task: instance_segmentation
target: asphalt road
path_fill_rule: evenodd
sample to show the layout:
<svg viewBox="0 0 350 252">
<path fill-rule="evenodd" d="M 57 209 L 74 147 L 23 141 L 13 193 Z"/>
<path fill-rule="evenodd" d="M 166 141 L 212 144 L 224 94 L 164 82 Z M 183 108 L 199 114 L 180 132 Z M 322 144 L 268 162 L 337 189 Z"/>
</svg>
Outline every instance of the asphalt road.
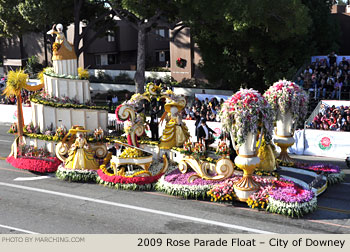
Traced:
<svg viewBox="0 0 350 252">
<path fill-rule="evenodd" d="M 203 234 L 208 233 L 278 233 L 282 234 L 343 233 L 350 234 L 350 180 L 349 169 L 344 169 L 347 175 L 345 183 L 329 187 L 325 193 L 318 198 L 319 208 L 313 213 L 306 216 L 302 219 L 293 219 L 247 208 L 244 203 L 223 204 L 204 201 L 186 200 L 157 192 L 124 191 L 112 189 L 95 184 L 71 183 L 59 180 L 52 175 L 39 175 L 14 168 L 2 159 L 0 163 L 0 233 L 5 234 L 15 233 L 70 234 L 121 234 L 125 233 L 136 234 L 142 233 L 147 234 L 151 233 L 160 234 L 166 233 L 179 234 L 188 233 L 192 234 L 199 233 Z M 13 136 L 6 133 L 10 125 L 0 125 L 0 157 L 4 158 L 9 154 Z M 345 163 L 341 160 L 327 159 L 326 162 L 335 162 L 345 168 Z M 323 158 L 300 157 L 309 160 L 326 160 Z"/>
</svg>

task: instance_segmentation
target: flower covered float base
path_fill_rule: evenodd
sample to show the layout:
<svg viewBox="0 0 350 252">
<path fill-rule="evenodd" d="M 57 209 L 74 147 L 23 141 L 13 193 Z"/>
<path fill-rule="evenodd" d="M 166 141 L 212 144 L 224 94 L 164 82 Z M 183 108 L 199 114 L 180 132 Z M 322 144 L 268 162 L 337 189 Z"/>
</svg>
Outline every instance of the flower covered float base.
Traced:
<svg viewBox="0 0 350 252">
<path fill-rule="evenodd" d="M 130 171 L 126 173 L 124 167 L 118 170 L 111 165 L 112 154 L 110 152 L 105 159 L 97 172 L 97 183 L 113 188 L 117 189 L 132 190 L 151 190 L 159 179 L 167 170 L 169 165 L 167 157 L 163 154 L 163 164 L 159 171 L 155 168 L 156 169 L 149 168 L 130 173 Z"/>
<path fill-rule="evenodd" d="M 95 182 L 96 180 L 97 171 L 99 167 L 99 163 L 97 158 L 101 158 L 105 156 L 107 152 L 106 146 L 102 144 L 96 149 L 92 149 L 90 145 L 88 144 L 84 134 L 90 130 L 84 130 L 84 127 L 80 126 L 73 126 L 65 136 L 62 141 L 56 147 L 56 154 L 59 159 L 63 161 L 63 164 L 57 169 L 56 176 L 60 179 L 72 182 Z"/>
<path fill-rule="evenodd" d="M 43 158 L 35 157 L 23 157 L 19 156 L 16 158 L 12 156 L 10 156 L 5 160 L 9 163 L 14 167 L 19 169 L 23 169 L 35 172 L 44 173 L 49 173 L 56 172 L 57 169 L 61 162 L 60 160 L 54 157 L 47 157 Z"/>
<path fill-rule="evenodd" d="M 60 165 L 57 170 L 56 173 L 56 177 L 62 180 L 70 182 L 81 182 L 85 183 L 90 182 L 96 182 L 97 172 L 96 170 L 87 170 L 73 169 L 75 170 L 65 168 L 64 165 Z"/>
<path fill-rule="evenodd" d="M 50 156 L 50 153 L 46 149 L 42 148 L 38 148 L 31 146 L 26 145 L 25 140 L 23 140 L 23 144 L 19 145 L 19 137 L 17 137 L 11 147 L 11 152 L 6 161 L 14 167 L 19 169 L 23 169 L 35 172 L 44 173 L 48 173 L 55 172 L 60 164 L 63 163 L 55 157 Z"/>
<path fill-rule="evenodd" d="M 218 159 L 214 164 L 206 160 L 203 160 L 199 157 L 205 152 L 204 145 L 200 143 L 196 143 L 193 149 L 189 141 L 184 146 L 184 152 L 188 154 L 180 161 L 178 166 L 181 173 L 185 173 L 191 168 L 197 173 L 192 175 L 188 179 L 190 183 L 197 178 L 200 178 L 208 180 L 223 180 L 231 177 L 234 171 L 234 165 L 230 159 L 223 155 L 222 154 L 222 158 Z M 188 155 L 192 152 L 192 156 Z M 227 152 L 224 153 L 227 154 Z"/>
<path fill-rule="evenodd" d="M 188 199 L 201 199 L 203 200 L 211 198 L 207 193 L 215 185 L 222 183 L 222 181 L 201 179 L 202 178 L 197 178 L 189 182 L 189 178 L 197 174 L 195 171 L 189 171 L 184 174 L 178 169 L 176 169 L 161 177 L 155 186 L 156 190 L 170 195 L 182 197 Z"/>
</svg>

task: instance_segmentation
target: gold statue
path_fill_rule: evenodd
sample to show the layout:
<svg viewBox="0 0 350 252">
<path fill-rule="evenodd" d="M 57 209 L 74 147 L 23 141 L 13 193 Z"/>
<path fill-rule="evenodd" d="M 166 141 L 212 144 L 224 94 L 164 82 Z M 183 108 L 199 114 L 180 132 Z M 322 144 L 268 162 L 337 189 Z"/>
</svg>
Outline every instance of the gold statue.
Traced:
<svg viewBox="0 0 350 252">
<path fill-rule="evenodd" d="M 99 169 L 99 165 L 95 158 L 94 159 L 94 154 L 86 140 L 84 136 L 84 132 L 88 132 L 81 127 L 79 127 L 75 129 L 76 133 L 76 138 L 74 142 L 71 146 L 68 152 L 68 157 L 65 161 L 65 168 L 70 169 L 77 169 L 82 170 L 86 169 L 91 170 L 97 170 Z"/>
<path fill-rule="evenodd" d="M 46 33 L 53 36 L 56 35 L 55 42 L 53 45 L 53 55 L 52 60 L 60 60 L 75 59 L 77 58 L 74 49 L 73 45 L 68 42 L 63 32 L 63 25 L 61 24 L 57 24 L 57 26 L 54 24 L 51 30 Z"/>
<path fill-rule="evenodd" d="M 182 122 L 181 113 L 180 115 L 181 110 L 185 107 L 186 102 L 184 98 L 180 96 L 179 101 L 172 100 L 166 103 L 164 107 L 166 112 L 162 115 L 161 123 L 167 115 L 168 116 L 168 120 L 160 140 L 161 142 L 159 146 L 162 149 L 170 149 L 174 147 L 182 146 L 186 140 L 190 137 L 187 126 Z"/>
</svg>

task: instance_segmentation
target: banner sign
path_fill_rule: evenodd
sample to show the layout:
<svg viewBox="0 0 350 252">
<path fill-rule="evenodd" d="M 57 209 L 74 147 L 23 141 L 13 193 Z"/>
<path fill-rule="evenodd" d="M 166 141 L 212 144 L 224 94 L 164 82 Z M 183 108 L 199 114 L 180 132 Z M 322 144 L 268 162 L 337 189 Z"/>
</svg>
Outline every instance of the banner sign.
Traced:
<svg viewBox="0 0 350 252">
<path fill-rule="evenodd" d="M 321 130 L 316 130 L 307 129 L 305 132 L 305 136 L 304 155 L 310 155 L 330 157 L 341 158 L 346 158 L 350 153 L 350 132 L 327 131 Z"/>
</svg>

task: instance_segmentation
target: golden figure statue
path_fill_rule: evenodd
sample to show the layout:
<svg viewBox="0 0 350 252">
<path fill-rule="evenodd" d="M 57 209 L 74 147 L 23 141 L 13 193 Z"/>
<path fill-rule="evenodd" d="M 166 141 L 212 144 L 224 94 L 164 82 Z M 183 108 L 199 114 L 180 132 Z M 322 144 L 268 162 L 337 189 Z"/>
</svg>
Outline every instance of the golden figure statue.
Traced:
<svg viewBox="0 0 350 252">
<path fill-rule="evenodd" d="M 168 120 L 160 140 L 161 142 L 159 146 L 162 149 L 169 149 L 175 147 L 182 146 L 185 141 L 190 137 L 187 126 L 183 123 L 181 118 L 180 111 L 184 108 L 186 103 L 185 99 L 182 96 L 179 102 L 172 100 L 166 103 L 164 107 L 166 112 L 163 115 L 161 121 L 168 115 Z"/>
<path fill-rule="evenodd" d="M 74 49 L 73 45 L 68 42 L 63 32 L 63 25 L 61 24 L 57 24 L 57 26 L 54 24 L 51 30 L 46 33 L 53 36 L 56 35 L 55 42 L 53 46 L 53 55 L 52 60 L 60 60 L 75 59 L 77 58 Z"/>
<path fill-rule="evenodd" d="M 71 146 L 68 152 L 68 157 L 65 161 L 65 168 L 71 169 L 75 169 L 84 170 L 84 169 L 91 170 L 97 170 L 99 169 L 99 165 L 95 158 L 94 159 L 94 154 L 87 142 L 84 136 L 84 132 L 88 131 L 78 128 L 75 130 L 77 131 L 76 136 L 77 136 L 75 141 Z"/>
<path fill-rule="evenodd" d="M 263 171 L 270 172 L 276 169 L 276 162 L 274 153 L 271 146 L 272 145 L 271 143 L 267 144 L 263 138 L 262 142 L 261 147 L 258 152 L 258 157 L 259 157 L 261 161 L 256 169 L 257 170 Z"/>
</svg>

